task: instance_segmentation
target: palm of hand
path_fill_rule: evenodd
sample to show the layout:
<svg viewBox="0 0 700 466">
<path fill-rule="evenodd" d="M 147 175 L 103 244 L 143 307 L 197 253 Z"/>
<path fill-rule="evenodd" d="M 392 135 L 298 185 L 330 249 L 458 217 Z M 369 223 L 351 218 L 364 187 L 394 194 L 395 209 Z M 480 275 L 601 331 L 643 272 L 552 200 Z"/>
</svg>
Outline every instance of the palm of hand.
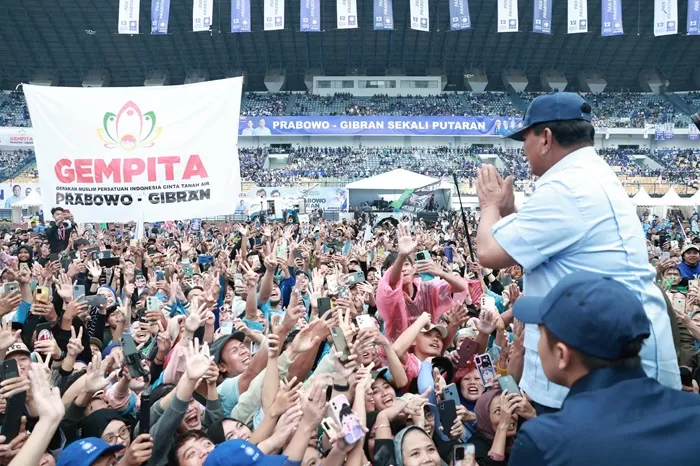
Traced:
<svg viewBox="0 0 700 466">
<path fill-rule="evenodd" d="M 409 254 L 413 252 L 417 248 L 417 244 L 409 235 L 401 237 L 398 241 L 399 252 L 405 254 Z"/>
<path fill-rule="evenodd" d="M 207 371 L 209 367 L 209 360 L 204 354 L 199 353 L 189 357 L 187 360 L 186 367 L 187 376 L 192 380 L 196 380 L 202 377 Z"/>
<path fill-rule="evenodd" d="M 200 316 L 193 311 L 187 318 L 185 322 L 185 326 L 188 331 L 193 332 L 194 332 L 199 328 L 201 324 L 201 320 Z"/>
<path fill-rule="evenodd" d="M 108 385 L 110 381 L 108 378 L 104 378 L 99 371 L 95 371 L 87 376 L 85 383 L 85 391 L 92 393 L 102 390 Z"/>
<path fill-rule="evenodd" d="M 40 418 L 62 419 L 65 413 L 65 408 L 58 393 L 58 388 L 53 388 L 55 389 L 42 390 L 41 393 L 35 393 L 33 399 L 34 406 Z"/>
<path fill-rule="evenodd" d="M 0 349 L 5 350 L 14 344 L 16 340 L 15 336 L 14 331 L 10 330 L 8 331 L 4 330 L 0 332 Z"/>
<path fill-rule="evenodd" d="M 57 291 L 60 297 L 67 300 L 72 298 L 72 286 L 69 284 L 61 284 Z"/>
</svg>

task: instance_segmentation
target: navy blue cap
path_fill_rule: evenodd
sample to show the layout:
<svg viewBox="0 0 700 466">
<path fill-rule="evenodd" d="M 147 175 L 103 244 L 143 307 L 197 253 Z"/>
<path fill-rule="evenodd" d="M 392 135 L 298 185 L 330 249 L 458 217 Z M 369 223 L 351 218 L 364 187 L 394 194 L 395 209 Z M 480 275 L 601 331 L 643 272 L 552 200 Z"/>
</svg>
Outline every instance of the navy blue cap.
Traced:
<svg viewBox="0 0 700 466">
<path fill-rule="evenodd" d="M 525 323 L 543 325 L 561 341 L 585 354 L 607 360 L 613 360 L 628 356 L 621 353 L 623 345 L 643 336 L 647 338 L 650 334 L 650 323 L 639 298 L 624 285 L 606 276 L 589 272 L 576 272 L 559 281 L 545 297 L 521 296 L 513 305 L 514 317 Z"/>
<path fill-rule="evenodd" d="M 530 127 L 539 123 L 556 121 L 577 120 L 591 121 L 592 117 L 590 106 L 586 102 L 579 94 L 567 92 L 556 93 L 538 96 L 529 105 L 523 120 L 523 126 L 505 136 L 507 138 L 522 141 L 524 140 L 523 133 Z M 589 112 L 584 112 L 585 108 Z"/>
<path fill-rule="evenodd" d="M 57 462 L 57 466 L 90 466 L 101 456 L 106 453 L 121 451 L 125 447 L 121 444 L 115 445 L 110 445 L 100 438 L 94 437 L 88 437 L 74 442 L 65 447 L 62 451 Z"/>
<path fill-rule="evenodd" d="M 208 455 L 203 466 L 227 466 L 231 465 L 242 466 L 281 466 L 287 462 L 287 456 L 279 455 L 265 455 L 253 444 L 244 440 L 238 439 L 234 439 L 222 443 L 216 446 L 214 450 Z"/>
</svg>

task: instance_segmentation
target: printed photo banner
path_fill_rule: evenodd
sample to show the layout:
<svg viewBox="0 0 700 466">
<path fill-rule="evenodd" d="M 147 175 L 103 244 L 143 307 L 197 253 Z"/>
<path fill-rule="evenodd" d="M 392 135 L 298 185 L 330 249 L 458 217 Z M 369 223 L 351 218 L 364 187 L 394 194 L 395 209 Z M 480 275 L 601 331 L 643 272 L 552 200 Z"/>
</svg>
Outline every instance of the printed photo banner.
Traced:
<svg viewBox="0 0 700 466">
<path fill-rule="evenodd" d="M 451 31 L 456 31 L 470 29 L 471 25 L 470 14 L 468 4 L 468 0 L 449 0 L 450 14 L 450 25 Z"/>
<path fill-rule="evenodd" d="M 139 34 L 139 24 L 140 0 L 120 0 L 119 3 L 118 26 L 118 34 Z"/>
<path fill-rule="evenodd" d="M 429 0 L 409 0 L 410 4 L 411 29 L 424 32 L 429 32 Z"/>
<path fill-rule="evenodd" d="M 551 34 L 552 4 L 552 0 L 533 0 L 533 27 L 532 31 L 535 33 L 546 34 Z"/>
<path fill-rule="evenodd" d="M 263 0 L 264 4 L 263 12 L 264 16 L 264 31 L 284 30 L 284 21 L 285 17 L 284 10 L 285 7 L 284 0 Z"/>
<path fill-rule="evenodd" d="M 251 32 L 250 13 L 250 0 L 231 0 L 231 33 L 246 33 Z"/>
<path fill-rule="evenodd" d="M 41 195 L 41 188 L 39 183 L 14 183 L 9 180 L 3 183 L 0 183 L 0 208 L 11 208 L 16 203 L 23 200 L 33 192 L 35 192 Z"/>
<path fill-rule="evenodd" d="M 300 5 L 300 32 L 321 32 L 320 19 L 321 12 L 320 11 L 320 0 L 301 0 Z"/>
<path fill-rule="evenodd" d="M 688 0 L 687 28 L 687 35 L 700 35 L 700 0 Z"/>
<path fill-rule="evenodd" d="M 351 29 L 358 28 L 357 11 L 357 7 L 356 0 L 336 0 L 337 22 L 337 29 Z"/>
<path fill-rule="evenodd" d="M 151 7 L 151 34 L 156 35 L 166 35 L 168 31 L 170 0 L 152 0 Z"/>
<path fill-rule="evenodd" d="M 373 0 L 374 26 L 374 30 L 394 30 L 393 8 L 393 4 L 392 0 Z"/>
<path fill-rule="evenodd" d="M 497 33 L 518 32 L 519 27 L 518 10 L 518 5 L 517 0 L 497 0 L 498 10 L 498 20 Z"/>
<path fill-rule="evenodd" d="M 661 36 L 677 34 L 678 32 L 678 9 L 677 0 L 654 0 L 654 36 Z"/>
<path fill-rule="evenodd" d="M 260 212 L 261 208 L 267 209 L 267 200 L 274 200 L 281 203 L 283 209 L 290 209 L 299 204 L 300 199 L 304 200 L 306 212 L 320 208 L 325 212 L 346 212 L 348 208 L 348 190 L 344 188 L 321 187 L 307 188 L 283 187 L 255 187 L 241 193 L 233 214 L 250 216 Z"/>
<path fill-rule="evenodd" d="M 587 3 L 587 0 L 568 0 L 567 19 L 568 19 L 567 28 L 567 34 L 588 33 Z"/>
<path fill-rule="evenodd" d="M 239 124 L 239 135 L 244 136 L 300 135 L 376 135 L 455 136 L 506 135 L 514 128 L 522 126 L 522 119 L 518 117 L 411 117 L 407 116 L 343 117 L 338 116 L 270 117 L 241 117 Z"/>
<path fill-rule="evenodd" d="M 601 36 L 608 36 L 623 35 L 622 12 L 621 0 L 601 0 L 602 7 L 601 16 Z"/>
<path fill-rule="evenodd" d="M 179 86 L 114 88 L 72 88 L 25 85 L 24 91 L 34 127 L 34 146 L 45 208 L 60 206 L 71 210 L 79 222 L 114 222 L 171 220 L 230 214 L 240 190 L 240 169 L 237 151 L 237 135 L 230 135 L 230 127 L 238 123 L 243 77 Z"/>
<path fill-rule="evenodd" d="M 209 31 L 212 22 L 213 8 L 213 0 L 193 0 L 193 32 L 198 32 Z"/>
</svg>

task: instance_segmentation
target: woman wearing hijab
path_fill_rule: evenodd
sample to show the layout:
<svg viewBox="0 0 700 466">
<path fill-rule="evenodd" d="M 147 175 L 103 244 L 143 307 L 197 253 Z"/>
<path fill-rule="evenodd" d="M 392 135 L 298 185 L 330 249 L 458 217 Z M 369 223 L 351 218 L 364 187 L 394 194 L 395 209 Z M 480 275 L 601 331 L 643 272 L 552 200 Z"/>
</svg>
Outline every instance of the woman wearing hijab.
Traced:
<svg viewBox="0 0 700 466">
<path fill-rule="evenodd" d="M 27 265 L 31 271 L 33 264 L 33 249 L 28 245 L 24 244 L 19 246 L 16 254 L 20 269 L 22 266 L 22 264 L 27 264 Z"/>
<path fill-rule="evenodd" d="M 393 440 L 394 453 L 395 459 L 394 466 L 447 466 L 441 459 L 437 448 L 432 438 L 422 429 L 416 426 L 409 426 L 400 431 Z"/>
</svg>

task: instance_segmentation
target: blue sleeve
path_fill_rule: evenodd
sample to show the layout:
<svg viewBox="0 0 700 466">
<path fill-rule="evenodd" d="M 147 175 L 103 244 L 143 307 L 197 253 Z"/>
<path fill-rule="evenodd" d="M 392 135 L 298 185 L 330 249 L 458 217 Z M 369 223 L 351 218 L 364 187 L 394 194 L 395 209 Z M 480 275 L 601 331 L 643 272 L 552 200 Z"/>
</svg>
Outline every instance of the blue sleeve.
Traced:
<svg viewBox="0 0 700 466">
<path fill-rule="evenodd" d="M 22 300 L 18 307 L 18 308 L 12 320 L 14 322 L 24 323 L 31 309 L 31 303 L 26 301 Z"/>
<path fill-rule="evenodd" d="M 220 310 L 223 306 L 226 295 L 226 289 L 227 283 L 226 285 L 225 277 L 221 276 L 220 279 L 220 291 L 219 296 L 217 302 L 217 306 L 214 310 L 215 322 L 215 329 L 219 329 L 220 319 Z"/>
<path fill-rule="evenodd" d="M 446 442 L 450 440 L 449 437 L 440 431 L 441 422 L 440 424 L 439 413 L 437 407 L 437 400 L 432 372 L 433 371 L 432 362 L 428 361 L 421 363 L 417 380 L 418 392 L 420 394 L 424 393 L 428 388 L 432 388 L 429 394 L 429 398 L 430 408 L 434 416 L 435 423 L 433 432 L 442 440 Z"/>
<path fill-rule="evenodd" d="M 527 432 L 520 431 L 516 437 L 511 451 L 510 453 L 508 465 L 511 466 L 546 466 L 548 463 L 545 458 L 543 453 L 536 445 Z"/>
<path fill-rule="evenodd" d="M 291 274 L 290 277 L 280 282 L 280 290 L 282 298 L 283 305 L 285 308 L 288 307 L 291 296 L 291 294 L 296 283 L 296 278 Z"/>
</svg>

